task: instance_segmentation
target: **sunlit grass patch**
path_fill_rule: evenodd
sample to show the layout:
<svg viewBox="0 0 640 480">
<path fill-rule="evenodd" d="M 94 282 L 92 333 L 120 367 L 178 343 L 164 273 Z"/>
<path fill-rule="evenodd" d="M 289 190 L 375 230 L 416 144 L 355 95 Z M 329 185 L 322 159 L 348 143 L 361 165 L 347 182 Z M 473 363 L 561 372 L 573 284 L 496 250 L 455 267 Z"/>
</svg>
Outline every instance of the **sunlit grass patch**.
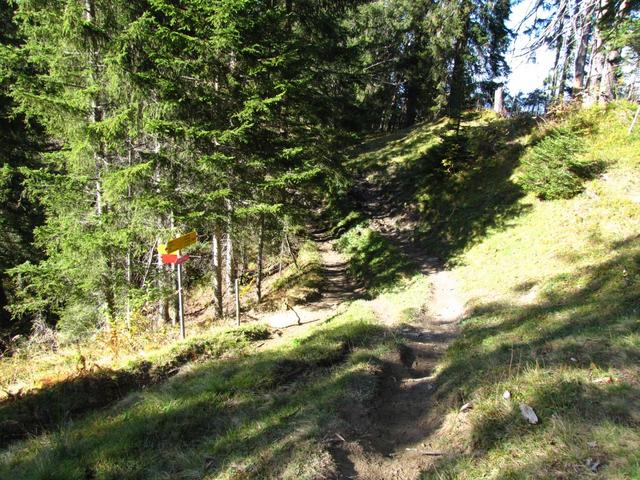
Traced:
<svg viewBox="0 0 640 480">
<path fill-rule="evenodd" d="M 293 342 L 281 343 L 276 347 L 241 357 L 217 360 L 195 366 L 161 386 L 137 393 L 110 409 L 90 416 L 85 420 L 63 427 L 60 431 L 14 445 L 1 455 L 0 478 L 11 474 L 11 478 L 85 478 L 88 472 L 96 478 L 315 478 L 319 469 L 332 469 L 327 452 L 316 443 L 330 428 L 341 428 L 340 405 L 367 403 L 376 389 L 375 375 L 377 358 L 394 347 L 383 328 L 375 323 L 375 315 L 365 302 L 355 302 L 344 313 Z M 313 445 L 313 449 L 302 455 L 300 449 Z"/>
<path fill-rule="evenodd" d="M 439 370 L 439 397 L 451 409 L 447 416 L 448 432 L 457 432 L 458 453 L 425 474 L 423 478 L 634 478 L 640 475 L 640 368 L 640 309 L 636 298 L 640 282 L 639 204 L 629 200 L 640 171 L 640 141 L 627 135 L 621 112 L 628 108 L 620 104 L 603 111 L 581 113 L 596 122 L 587 140 L 587 155 L 602 155 L 611 145 L 622 160 L 609 162 L 606 174 L 585 184 L 585 192 L 572 199 L 542 202 L 529 197 L 519 200 L 530 207 L 512 220 L 508 228 L 488 230 L 484 238 L 461 255 L 455 273 L 463 284 L 469 312 L 459 339 L 452 345 Z M 541 419 L 538 425 L 529 425 L 520 414 L 519 403 L 530 405 Z M 473 408 L 465 413 L 457 412 L 462 402 L 472 402 Z M 512 397 L 507 401 L 502 396 L 507 389 Z"/>
<path fill-rule="evenodd" d="M 350 274 L 366 285 L 369 295 L 373 296 L 394 285 L 401 279 L 411 272 L 412 266 L 408 259 L 393 245 L 379 233 L 368 227 L 366 223 L 362 223 L 346 232 L 339 240 L 337 244 L 338 249 L 349 257 L 349 266 Z"/>
<path fill-rule="evenodd" d="M 184 365 L 190 362 L 197 362 L 230 354 L 236 355 L 253 341 L 267 338 L 269 334 L 268 328 L 260 324 L 238 328 L 223 330 L 215 334 L 197 336 L 164 349 L 159 350 L 143 359 L 132 361 L 117 369 L 101 369 L 81 372 L 40 389 L 7 399 L 0 404 L 0 444 L 4 445 L 28 436 L 57 430 L 62 425 L 87 413 L 106 406 L 120 399 L 129 392 L 142 389 L 164 381 L 179 372 Z"/>
<path fill-rule="evenodd" d="M 292 306 L 319 298 L 322 279 L 322 267 L 319 253 L 315 244 L 310 241 L 303 243 L 297 256 L 296 262 L 286 266 L 271 287 L 260 306 L 261 310 L 277 310 L 285 307 L 285 302 Z"/>
</svg>

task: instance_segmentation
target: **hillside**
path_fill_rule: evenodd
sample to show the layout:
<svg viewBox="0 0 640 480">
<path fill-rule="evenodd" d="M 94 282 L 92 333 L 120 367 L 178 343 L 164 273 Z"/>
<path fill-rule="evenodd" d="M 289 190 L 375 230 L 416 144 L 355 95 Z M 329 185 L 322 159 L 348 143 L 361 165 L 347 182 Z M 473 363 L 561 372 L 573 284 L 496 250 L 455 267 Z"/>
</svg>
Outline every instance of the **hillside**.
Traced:
<svg viewBox="0 0 640 480">
<path fill-rule="evenodd" d="M 640 128 L 627 135 L 633 106 L 618 103 L 577 112 L 539 124 L 529 118 L 501 119 L 489 113 L 467 113 L 458 135 L 445 120 L 370 139 L 350 152 L 346 168 L 352 187 L 333 203 L 342 207 L 323 234 L 315 233 L 316 248 L 308 244 L 312 283 L 304 273 L 274 282 L 297 291 L 314 284 L 320 299 L 308 295 L 297 303 L 306 316 L 299 327 L 289 310 L 279 313 L 292 322 L 269 328 L 273 314 L 257 315 L 254 327 L 211 332 L 144 360 L 106 373 L 124 381 L 111 383 L 112 393 L 103 403 L 82 402 L 82 395 L 101 395 L 90 388 L 97 375 L 72 388 L 43 385 L 40 390 L 0 403 L 0 422 L 16 434 L 1 438 L 0 478 L 22 479 L 247 478 L 321 479 L 516 478 L 634 478 L 640 475 L 640 330 L 638 306 L 640 272 Z M 521 186 L 533 149 L 569 132 L 581 141 L 580 159 L 597 161 L 601 168 L 582 183 L 583 190 L 569 199 L 541 200 Z M 540 421 L 533 426 L 521 418 L 520 403 L 532 407 Z M 70 412 L 72 403 L 54 403 L 67 395 L 84 408 Z M 31 416 L 40 419 L 32 425 L 20 420 Z"/>
</svg>

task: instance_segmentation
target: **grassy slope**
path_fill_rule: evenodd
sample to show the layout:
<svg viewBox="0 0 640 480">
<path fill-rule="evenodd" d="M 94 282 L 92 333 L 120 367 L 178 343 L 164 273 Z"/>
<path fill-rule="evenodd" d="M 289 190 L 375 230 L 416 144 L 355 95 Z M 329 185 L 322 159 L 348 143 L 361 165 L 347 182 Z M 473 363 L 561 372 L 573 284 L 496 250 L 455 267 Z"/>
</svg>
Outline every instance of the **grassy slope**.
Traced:
<svg viewBox="0 0 640 480">
<path fill-rule="evenodd" d="M 369 301 L 355 301 L 346 311 L 302 337 L 274 342 L 269 348 L 237 353 L 228 357 L 191 366 L 161 385 L 133 393 L 111 408 L 91 414 L 82 420 L 62 426 L 57 431 L 15 444 L 0 453 L 0 478 L 25 479 L 51 479 L 218 478 L 229 479 L 262 478 L 308 479 L 330 474 L 335 467 L 329 453 L 330 443 L 324 441 L 345 429 L 344 410 L 365 411 L 376 391 L 376 374 L 384 357 L 394 350 L 399 342 L 394 330 L 379 325 Z M 406 279 L 405 288 L 384 294 L 392 307 L 388 314 L 400 321 L 421 306 L 417 292 L 425 290 L 424 278 Z"/>
<path fill-rule="evenodd" d="M 640 282 L 640 133 L 626 134 L 631 108 L 618 104 L 605 111 L 598 109 L 578 114 L 593 125 L 593 134 L 586 139 L 589 154 L 608 163 L 605 175 L 587 183 L 585 192 L 570 200 L 543 202 L 529 196 L 518 200 L 520 215 L 512 217 L 508 225 L 488 230 L 485 237 L 457 257 L 457 273 L 467 292 L 470 314 L 464 325 L 463 336 L 451 349 L 440 374 L 452 389 L 461 389 L 477 406 L 466 418 L 464 447 L 470 452 L 440 469 L 437 478 L 583 478 L 592 474 L 586 465 L 590 458 L 602 464 L 597 470 L 608 478 L 640 478 L 640 317 L 638 300 Z M 518 403 L 523 401 L 534 408 L 542 422 L 532 427 L 521 421 Z M 502 400 L 503 390 L 511 391 L 512 402 Z M 503 188 L 489 177 L 487 188 Z M 461 421 L 451 415 L 452 424 Z"/>
<path fill-rule="evenodd" d="M 585 191 L 573 199 L 543 202 L 522 191 L 517 182 L 525 149 L 550 133 L 549 125 L 537 126 L 528 120 L 497 119 L 490 114 L 469 114 L 457 139 L 443 120 L 368 142 L 362 154 L 354 157 L 352 166 L 402 202 L 404 213 L 414 219 L 416 236 L 428 252 L 436 253 L 452 267 L 464 290 L 469 311 L 461 336 L 438 369 L 438 395 L 444 419 L 439 435 L 443 448 L 454 446 L 457 455 L 437 463 L 434 469 L 423 473 L 424 478 L 584 478 L 595 474 L 586 463 L 600 462 L 596 473 L 611 478 L 640 478 L 640 334 L 638 297 L 640 286 L 640 130 L 626 134 L 635 107 L 618 103 L 606 109 L 597 108 L 572 115 L 566 122 L 583 127 L 587 156 L 606 163 L 606 173 L 587 184 Z M 521 419 L 519 403 L 533 406 L 541 422 L 532 427 Z M 466 401 L 472 401 L 475 408 L 462 415 L 457 410 Z M 505 389 L 512 393 L 509 402 L 502 399 Z"/>
</svg>

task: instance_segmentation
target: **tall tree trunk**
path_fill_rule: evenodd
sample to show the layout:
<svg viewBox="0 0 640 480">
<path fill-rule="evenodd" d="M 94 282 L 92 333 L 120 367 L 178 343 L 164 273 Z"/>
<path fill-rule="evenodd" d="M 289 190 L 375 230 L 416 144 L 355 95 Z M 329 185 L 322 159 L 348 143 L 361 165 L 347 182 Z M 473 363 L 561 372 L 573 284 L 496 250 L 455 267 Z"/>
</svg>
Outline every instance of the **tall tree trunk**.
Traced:
<svg viewBox="0 0 640 480">
<path fill-rule="evenodd" d="M 417 115 L 418 91 L 417 87 L 413 81 L 406 82 L 406 106 L 405 123 L 405 127 L 409 127 L 414 125 L 416 121 Z"/>
<path fill-rule="evenodd" d="M 127 329 L 130 329 L 131 325 L 131 296 L 132 274 L 132 266 L 131 249 L 128 245 L 125 259 L 126 265 L 125 264 L 126 271 L 126 281 L 127 287 L 126 296 L 126 301 L 125 324 Z"/>
<path fill-rule="evenodd" d="M 465 23 L 461 35 L 456 41 L 453 58 L 453 65 L 449 85 L 450 88 L 448 102 L 448 111 L 450 116 L 456 120 L 456 136 L 459 132 L 462 112 L 464 108 L 466 97 L 466 67 L 464 58 L 464 54 L 467 47 L 467 42 L 470 25 L 470 14 L 466 13 Z"/>
<path fill-rule="evenodd" d="M 163 324 L 170 322 L 169 305 L 169 301 L 164 291 L 166 286 L 166 274 L 162 260 L 161 255 L 157 252 L 157 268 L 156 285 L 161 295 L 158 301 L 157 312 L 157 319 L 156 326 L 158 327 Z M 160 239 L 158 239 L 158 245 L 162 244 L 161 243 Z"/>
<path fill-rule="evenodd" d="M 584 102 L 586 106 L 592 105 L 598 102 L 600 98 L 602 76 L 605 68 L 605 58 L 604 45 L 602 33 L 602 20 L 607 8 L 609 0 L 599 0 L 597 10 L 595 25 L 591 64 L 587 94 L 585 95 Z"/>
<path fill-rule="evenodd" d="M 612 49 L 604 53 L 603 58 L 603 66 L 600 86 L 599 103 L 607 103 L 611 101 L 615 98 L 615 88 L 619 75 L 618 69 L 621 58 L 621 49 Z M 629 0 L 623 0 L 619 5 L 614 18 L 614 22 L 621 22 L 628 15 L 631 5 Z M 614 3 L 608 3 L 608 8 L 613 8 Z"/>
<path fill-rule="evenodd" d="M 113 268 L 114 263 L 109 252 L 103 252 L 107 261 L 107 271 L 101 277 L 102 290 L 104 301 L 103 308 L 107 316 L 107 326 L 114 322 L 116 317 L 116 305 Z M 102 140 L 98 140 L 94 154 L 95 172 L 95 211 L 97 217 L 102 217 L 105 207 L 103 203 L 102 188 L 102 171 L 106 163 L 105 149 Z M 90 49 L 90 73 L 93 83 L 92 87 L 98 85 L 100 77 L 100 57 L 99 46 L 92 32 L 89 39 Z M 91 98 L 91 111 L 88 119 L 90 124 L 95 124 L 101 122 L 104 114 L 98 94 L 94 93 Z M 95 0 L 85 0 L 84 20 L 88 23 L 93 25 L 96 15 Z"/>
<path fill-rule="evenodd" d="M 501 116 L 504 114 L 504 101 L 503 96 L 504 90 L 502 86 L 496 88 L 494 95 L 494 103 L 493 108 L 494 112 Z"/>
<path fill-rule="evenodd" d="M 212 235 L 212 263 L 213 277 L 214 301 L 216 312 L 216 316 L 221 319 L 224 314 L 223 293 L 222 253 L 221 242 L 221 234 L 219 226 L 216 224 L 214 227 L 214 231 Z"/>
<path fill-rule="evenodd" d="M 4 276 L 0 275 L 0 332 L 7 332 L 11 326 L 10 316 L 9 313 L 6 309 L 8 305 L 8 301 L 4 287 L 3 281 L 3 277 Z"/>
<path fill-rule="evenodd" d="M 550 91 L 550 97 L 553 99 L 557 98 L 557 87 L 559 75 L 559 69 L 560 59 L 562 51 L 563 40 L 563 36 L 560 36 L 556 41 L 556 47 L 554 60 L 554 64 L 552 70 L 553 73 L 551 82 Z"/>
<path fill-rule="evenodd" d="M 563 102 L 566 90 L 566 84 L 569 65 L 570 47 L 565 39 L 563 47 L 563 53 L 560 74 L 558 82 L 557 97 Z"/>
<path fill-rule="evenodd" d="M 620 54 L 619 50 L 614 50 L 605 54 L 602 68 L 598 101 L 601 104 L 605 104 L 611 102 L 615 96 L 616 70 L 619 62 Z"/>
<path fill-rule="evenodd" d="M 257 298 L 257 302 L 260 303 L 262 299 L 262 287 L 263 265 L 264 236 L 264 222 L 265 224 L 264 214 L 261 214 L 260 218 L 259 231 L 258 251 L 257 262 L 257 277 L 256 282 Z"/>
<path fill-rule="evenodd" d="M 131 300 L 132 278 L 132 260 L 131 245 L 128 243 L 126 251 L 125 265 L 126 295 L 126 302 L 125 323 L 128 330 L 131 326 Z M 133 143 L 131 138 L 128 138 L 128 157 L 127 159 L 128 167 L 131 167 L 133 162 Z M 132 197 L 132 191 L 130 183 L 127 187 L 127 197 L 129 203 Z"/>
<path fill-rule="evenodd" d="M 233 221 L 232 217 L 233 211 L 232 201 L 228 200 L 226 201 L 227 211 L 227 229 L 225 247 L 225 283 L 227 295 L 231 295 L 233 292 L 234 279 L 233 270 L 234 248 L 232 235 Z"/>
<path fill-rule="evenodd" d="M 572 98 L 581 98 L 585 84 L 585 72 L 589 39 L 591 34 L 592 24 L 591 16 L 594 4 L 594 0 L 586 0 L 586 2 L 580 0 L 576 0 L 575 12 L 577 25 L 576 34 L 576 48 L 574 62 L 574 74 L 571 94 Z"/>
</svg>

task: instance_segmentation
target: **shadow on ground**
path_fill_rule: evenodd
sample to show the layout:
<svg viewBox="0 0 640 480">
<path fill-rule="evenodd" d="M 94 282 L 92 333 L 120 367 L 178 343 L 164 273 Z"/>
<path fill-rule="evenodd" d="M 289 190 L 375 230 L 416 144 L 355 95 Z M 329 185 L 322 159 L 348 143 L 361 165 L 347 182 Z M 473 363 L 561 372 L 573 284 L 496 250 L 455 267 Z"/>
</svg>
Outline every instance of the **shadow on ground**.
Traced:
<svg viewBox="0 0 640 480">
<path fill-rule="evenodd" d="M 145 360 L 138 361 L 127 367 L 119 370 L 111 369 L 86 370 L 54 384 L 11 397 L 0 403 L 0 447 L 6 446 L 12 442 L 32 436 L 47 433 L 58 429 L 67 422 L 80 419 L 83 415 L 107 406 L 122 398 L 132 391 L 139 390 L 161 383 L 178 373 L 181 367 L 188 363 L 219 357 L 226 353 L 246 347 L 250 342 L 265 339 L 270 335 L 265 326 L 250 326 L 230 330 L 207 338 L 196 338 L 177 345 L 156 362 Z"/>
<path fill-rule="evenodd" d="M 507 227 L 511 219 L 525 212 L 527 207 L 518 202 L 524 196 L 521 188 L 512 181 L 511 177 L 523 152 L 523 146 L 515 140 L 529 132 L 534 126 L 533 120 L 528 118 L 502 119 L 484 123 L 478 118 L 478 114 L 469 114 L 458 135 L 444 123 L 413 129 L 403 139 L 391 138 L 377 141 L 375 151 L 360 155 L 358 165 L 363 176 L 370 178 L 356 189 L 356 195 L 370 218 L 375 219 L 398 215 L 415 225 L 409 232 L 395 233 L 394 242 L 414 250 L 420 249 L 428 256 L 437 257 L 446 262 L 469 246 L 482 239 L 490 229 Z M 383 165 L 392 165 L 384 171 Z"/>
</svg>

